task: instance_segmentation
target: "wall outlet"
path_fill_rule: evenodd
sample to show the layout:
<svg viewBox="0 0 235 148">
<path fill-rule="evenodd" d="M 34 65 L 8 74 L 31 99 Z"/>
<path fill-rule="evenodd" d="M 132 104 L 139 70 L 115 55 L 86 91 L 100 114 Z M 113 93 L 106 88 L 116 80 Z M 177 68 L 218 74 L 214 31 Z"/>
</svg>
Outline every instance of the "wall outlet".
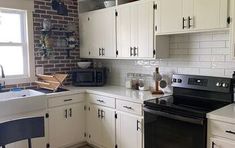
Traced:
<svg viewBox="0 0 235 148">
<path fill-rule="evenodd" d="M 40 75 L 44 74 L 44 67 L 36 67 L 36 74 L 42 74 Z"/>
</svg>

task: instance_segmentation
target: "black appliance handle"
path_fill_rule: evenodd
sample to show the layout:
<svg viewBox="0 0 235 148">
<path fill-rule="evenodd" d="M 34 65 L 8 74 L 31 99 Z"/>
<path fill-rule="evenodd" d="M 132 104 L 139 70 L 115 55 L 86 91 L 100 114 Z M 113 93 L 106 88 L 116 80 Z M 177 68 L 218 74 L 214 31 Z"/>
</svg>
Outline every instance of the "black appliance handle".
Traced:
<svg viewBox="0 0 235 148">
<path fill-rule="evenodd" d="M 144 111 L 148 113 L 161 116 L 172 119 L 181 121 L 195 124 L 202 125 L 204 124 L 204 119 L 196 119 L 188 117 L 185 117 L 181 116 L 168 113 L 160 111 L 158 111 L 144 107 Z"/>
</svg>

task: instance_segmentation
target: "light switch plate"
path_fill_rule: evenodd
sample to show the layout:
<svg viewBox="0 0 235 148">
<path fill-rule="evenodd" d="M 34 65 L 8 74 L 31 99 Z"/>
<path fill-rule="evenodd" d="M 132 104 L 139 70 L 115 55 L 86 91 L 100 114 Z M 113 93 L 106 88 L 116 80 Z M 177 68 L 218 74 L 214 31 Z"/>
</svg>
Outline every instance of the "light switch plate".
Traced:
<svg viewBox="0 0 235 148">
<path fill-rule="evenodd" d="M 40 75 L 44 74 L 44 68 L 42 67 L 36 67 L 36 74 L 42 74 Z"/>
</svg>

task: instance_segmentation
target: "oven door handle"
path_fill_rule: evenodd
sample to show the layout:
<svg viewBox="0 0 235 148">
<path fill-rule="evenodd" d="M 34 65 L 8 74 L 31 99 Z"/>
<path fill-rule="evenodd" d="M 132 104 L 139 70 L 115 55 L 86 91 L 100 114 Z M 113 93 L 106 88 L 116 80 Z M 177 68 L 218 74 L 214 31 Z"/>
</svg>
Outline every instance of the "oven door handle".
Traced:
<svg viewBox="0 0 235 148">
<path fill-rule="evenodd" d="M 145 112 L 156 115 L 161 116 L 172 119 L 181 121 L 195 124 L 202 125 L 204 124 L 204 119 L 201 118 L 197 119 L 186 117 L 181 116 L 168 113 L 160 111 L 153 110 L 145 107 L 144 110 Z"/>
</svg>

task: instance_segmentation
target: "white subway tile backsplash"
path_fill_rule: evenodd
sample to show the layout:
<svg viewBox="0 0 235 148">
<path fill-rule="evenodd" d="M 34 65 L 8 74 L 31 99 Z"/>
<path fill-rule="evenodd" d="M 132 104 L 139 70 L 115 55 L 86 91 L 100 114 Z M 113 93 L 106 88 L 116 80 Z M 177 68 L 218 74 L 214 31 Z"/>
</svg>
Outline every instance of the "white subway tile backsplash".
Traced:
<svg viewBox="0 0 235 148">
<path fill-rule="evenodd" d="M 213 76 L 224 76 L 225 72 L 225 70 L 223 69 L 207 69 L 201 68 L 200 71 L 200 75 Z"/>
<path fill-rule="evenodd" d="M 191 54 L 199 54 L 197 55 L 206 54 L 211 54 L 212 51 L 211 48 L 200 48 L 198 49 L 194 48 L 190 48 L 188 53 Z"/>
<path fill-rule="evenodd" d="M 178 68 L 178 73 L 181 74 L 196 74 L 194 75 L 199 74 L 199 70 L 201 69 L 197 68 Z"/>
<path fill-rule="evenodd" d="M 212 54 L 230 54 L 230 52 L 231 52 L 229 48 L 212 48 L 211 51 L 212 49 Z"/>
<path fill-rule="evenodd" d="M 158 60 L 102 60 L 104 64 L 113 67 L 109 77 L 109 83 L 114 85 L 118 85 L 125 86 L 125 78 L 127 73 L 143 73 L 152 75 L 156 67 L 160 67 L 160 73 L 165 74 L 171 75 L 174 73 L 188 74 L 201 75 L 216 76 L 225 77 L 231 77 L 233 72 L 235 69 L 235 60 L 231 58 L 230 54 L 231 52 L 230 48 L 229 35 L 229 31 L 219 31 L 215 32 L 195 33 L 190 34 L 174 35 L 170 35 L 170 54 L 169 58 Z"/>
<path fill-rule="evenodd" d="M 200 42 L 200 48 L 222 48 L 226 47 L 226 41 L 204 41 Z"/>
</svg>

